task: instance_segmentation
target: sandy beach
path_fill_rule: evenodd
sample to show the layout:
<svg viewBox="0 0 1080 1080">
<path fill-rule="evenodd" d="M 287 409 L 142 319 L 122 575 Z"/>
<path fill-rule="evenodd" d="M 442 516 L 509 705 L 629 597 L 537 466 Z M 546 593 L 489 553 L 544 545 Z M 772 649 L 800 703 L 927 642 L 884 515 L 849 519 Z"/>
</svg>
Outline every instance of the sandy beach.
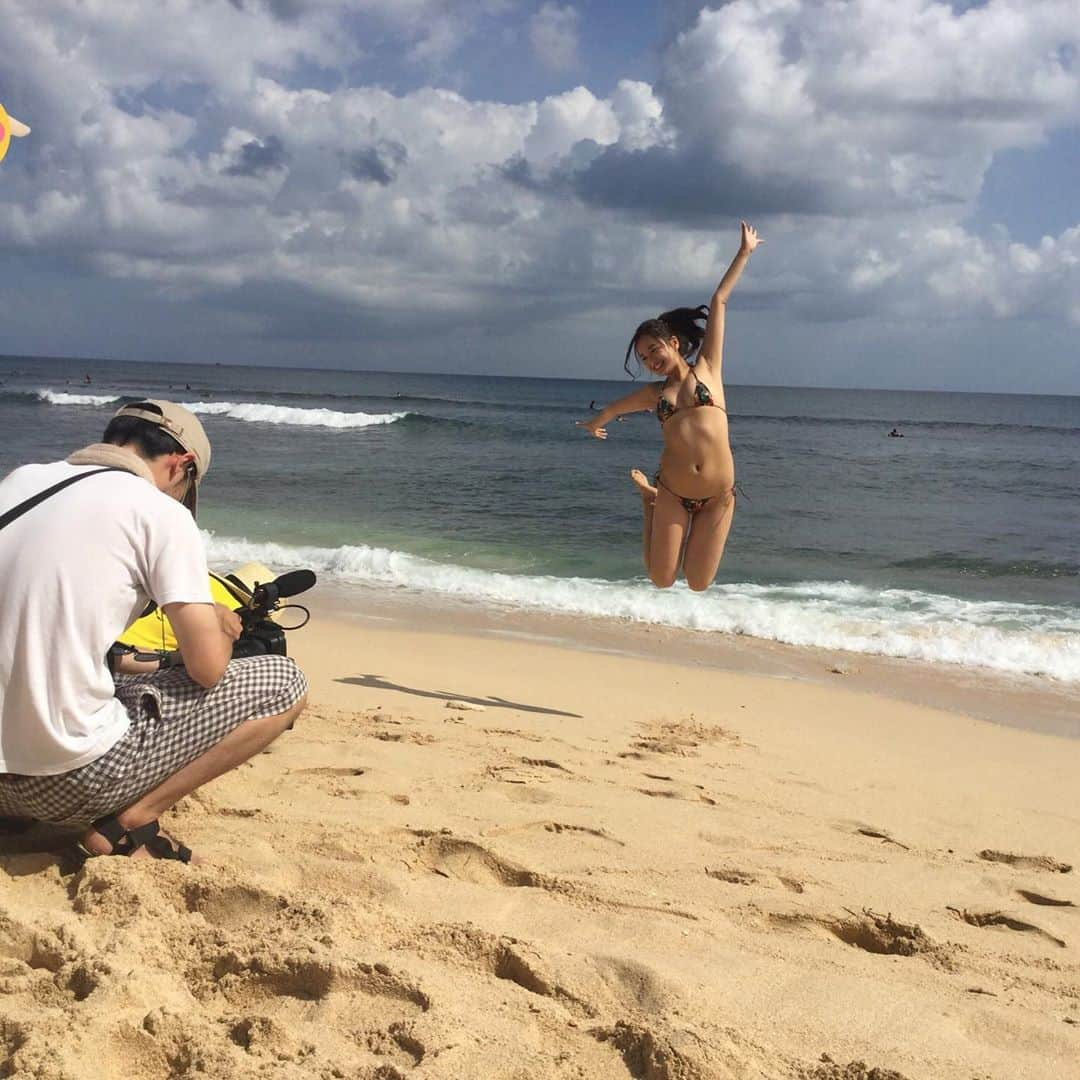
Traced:
<svg viewBox="0 0 1080 1080">
<path fill-rule="evenodd" d="M 871 691 L 854 678 L 812 679 L 722 670 L 669 648 L 660 660 L 493 634 L 319 617 L 289 642 L 311 679 L 311 709 L 270 751 L 183 802 L 165 823 L 202 857 L 198 866 L 98 858 L 69 876 L 46 849 L 58 839 L 42 827 L 0 838 L 0 1075 L 38 1078 L 295 1077 L 581 1078 L 875 1080 L 1046 1080 L 1080 1076 L 1080 816 L 1076 800 L 1080 740 L 1009 726 Z M 1056 689 L 1042 712 L 1060 714 L 1066 698 Z M 938 681 L 958 685 L 972 676 L 944 671 Z"/>
</svg>

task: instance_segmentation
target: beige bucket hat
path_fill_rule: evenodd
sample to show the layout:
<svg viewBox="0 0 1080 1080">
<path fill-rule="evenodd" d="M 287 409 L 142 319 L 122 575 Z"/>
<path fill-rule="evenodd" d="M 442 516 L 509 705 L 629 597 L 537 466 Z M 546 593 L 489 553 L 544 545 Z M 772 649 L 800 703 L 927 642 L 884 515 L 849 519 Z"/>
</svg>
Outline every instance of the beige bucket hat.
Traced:
<svg viewBox="0 0 1080 1080">
<path fill-rule="evenodd" d="M 198 487 L 209 470 L 211 455 L 211 447 L 202 424 L 196 416 L 182 405 L 161 399 L 145 399 L 122 407 L 114 414 L 114 418 L 125 416 L 141 419 L 160 427 L 180 444 L 184 451 L 194 456 L 195 476 L 183 501 L 192 514 L 196 516 Z"/>
</svg>

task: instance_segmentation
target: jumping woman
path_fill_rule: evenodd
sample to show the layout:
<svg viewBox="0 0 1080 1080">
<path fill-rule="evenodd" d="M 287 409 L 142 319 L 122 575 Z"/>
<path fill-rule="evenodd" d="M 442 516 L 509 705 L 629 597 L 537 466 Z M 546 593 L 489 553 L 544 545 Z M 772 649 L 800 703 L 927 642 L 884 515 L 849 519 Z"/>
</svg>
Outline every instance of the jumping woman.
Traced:
<svg viewBox="0 0 1080 1080">
<path fill-rule="evenodd" d="M 722 361 L 726 303 L 751 254 L 761 242 L 753 228 L 742 221 L 740 249 L 716 289 L 709 307 L 676 309 L 646 321 L 634 331 L 623 366 L 633 376 L 632 359 L 664 380 L 653 382 L 616 401 L 578 424 L 598 439 L 607 439 L 606 424 L 628 413 L 654 410 L 661 427 L 664 446 L 654 486 L 639 469 L 629 473 L 641 495 L 643 507 L 643 545 L 645 566 L 652 582 L 663 589 L 673 585 L 681 564 L 688 586 L 697 592 L 708 588 L 715 577 L 730 529 L 735 506 L 735 475 L 722 378 Z"/>
</svg>

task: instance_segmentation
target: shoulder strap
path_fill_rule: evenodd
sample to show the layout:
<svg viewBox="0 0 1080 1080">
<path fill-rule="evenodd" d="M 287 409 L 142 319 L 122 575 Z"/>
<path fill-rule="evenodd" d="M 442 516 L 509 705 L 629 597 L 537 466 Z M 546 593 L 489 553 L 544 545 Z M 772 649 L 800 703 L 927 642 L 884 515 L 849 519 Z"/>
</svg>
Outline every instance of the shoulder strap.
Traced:
<svg viewBox="0 0 1080 1080">
<path fill-rule="evenodd" d="M 124 472 L 124 470 L 112 467 L 106 467 L 84 472 L 68 478 L 39 493 L 10 509 L 0 517 L 0 529 L 2 529 L 27 512 L 53 495 L 73 484 L 90 476 L 106 472 Z"/>
</svg>

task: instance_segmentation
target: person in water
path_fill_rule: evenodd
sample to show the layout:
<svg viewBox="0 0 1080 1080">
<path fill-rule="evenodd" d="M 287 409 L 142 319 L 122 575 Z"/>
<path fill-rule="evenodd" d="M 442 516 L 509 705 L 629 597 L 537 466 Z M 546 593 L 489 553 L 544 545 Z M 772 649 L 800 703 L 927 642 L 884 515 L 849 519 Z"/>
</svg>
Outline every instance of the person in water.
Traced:
<svg viewBox="0 0 1080 1080">
<path fill-rule="evenodd" d="M 722 363 L 726 302 L 760 240 L 754 228 L 742 221 L 740 248 L 716 289 L 709 307 L 676 309 L 644 322 L 634 331 L 623 365 L 632 377 L 631 358 L 664 380 L 647 385 L 601 409 L 595 416 L 577 423 L 598 439 L 607 439 L 606 423 L 631 412 L 654 411 L 661 426 L 664 446 L 654 486 L 639 469 L 629 474 L 641 495 L 643 507 L 643 550 L 646 569 L 652 582 L 663 589 L 673 585 L 681 565 L 688 587 L 699 592 L 711 585 L 720 563 L 733 518 L 735 499 L 735 469 L 728 436 L 728 423 L 722 377 Z"/>
<path fill-rule="evenodd" d="M 888 437 L 899 438 L 904 438 L 903 434 L 901 433 L 894 427 L 889 433 Z"/>
</svg>

